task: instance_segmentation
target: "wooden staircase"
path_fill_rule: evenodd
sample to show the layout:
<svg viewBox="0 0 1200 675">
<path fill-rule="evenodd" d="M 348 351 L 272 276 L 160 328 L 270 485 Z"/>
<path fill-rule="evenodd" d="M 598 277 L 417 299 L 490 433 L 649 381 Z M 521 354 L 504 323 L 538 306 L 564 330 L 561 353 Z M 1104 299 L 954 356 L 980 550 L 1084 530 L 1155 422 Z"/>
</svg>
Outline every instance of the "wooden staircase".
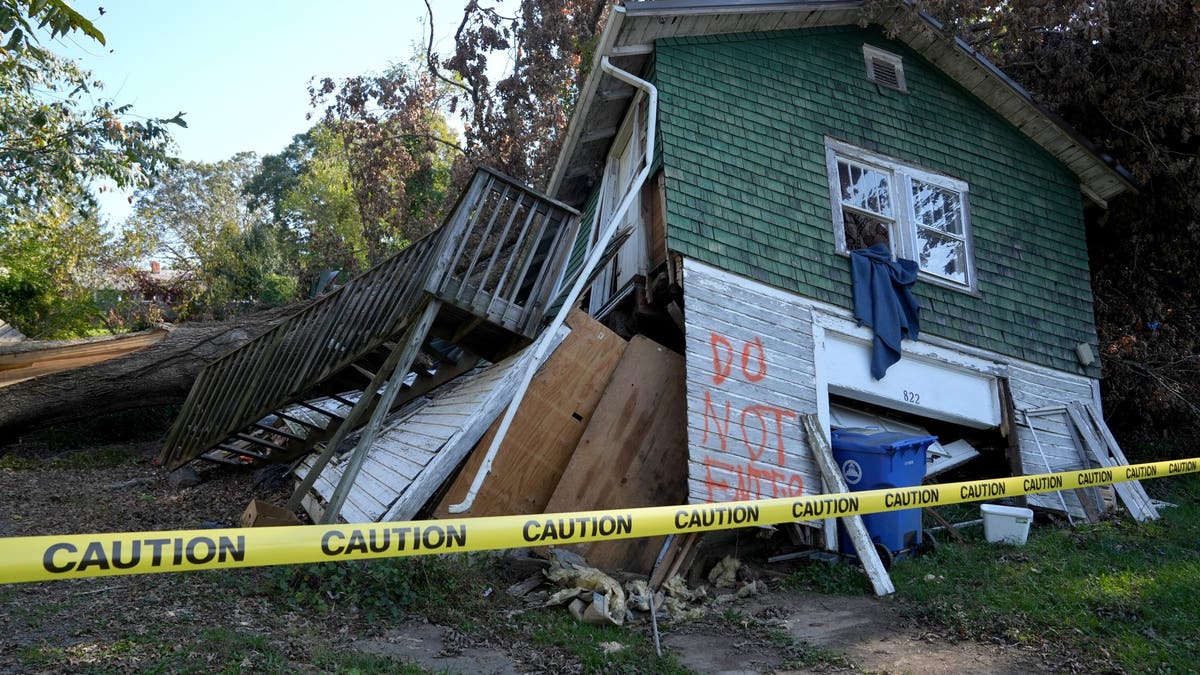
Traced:
<svg viewBox="0 0 1200 675">
<path fill-rule="evenodd" d="M 527 344 L 538 333 L 579 224 L 578 212 L 494 171 L 481 167 L 441 227 L 387 260 L 312 303 L 265 334 L 216 360 L 200 372 L 165 442 L 159 461 L 171 471 L 198 457 L 236 463 L 288 461 L 338 437 L 372 416 L 385 388 L 393 378 L 404 382 L 388 395 L 391 410 L 473 367 L 481 357 L 494 361 Z M 346 396 L 356 388 L 366 400 Z M 319 406 L 313 400 L 333 401 L 339 405 Z"/>
</svg>

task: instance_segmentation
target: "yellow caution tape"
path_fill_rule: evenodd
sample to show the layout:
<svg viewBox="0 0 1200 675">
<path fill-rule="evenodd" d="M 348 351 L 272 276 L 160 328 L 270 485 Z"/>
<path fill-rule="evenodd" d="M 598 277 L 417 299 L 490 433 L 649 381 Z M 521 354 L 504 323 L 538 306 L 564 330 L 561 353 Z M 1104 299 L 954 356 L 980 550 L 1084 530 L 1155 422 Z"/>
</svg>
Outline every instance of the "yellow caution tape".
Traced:
<svg viewBox="0 0 1200 675">
<path fill-rule="evenodd" d="M 364 559 L 503 549 L 532 545 L 570 544 L 610 539 L 621 539 L 829 518 L 976 501 L 1200 472 L 1200 457 L 1100 469 L 892 489 L 739 502 L 551 514 L 363 524 L 168 531 L 0 538 L 0 583 Z"/>
</svg>

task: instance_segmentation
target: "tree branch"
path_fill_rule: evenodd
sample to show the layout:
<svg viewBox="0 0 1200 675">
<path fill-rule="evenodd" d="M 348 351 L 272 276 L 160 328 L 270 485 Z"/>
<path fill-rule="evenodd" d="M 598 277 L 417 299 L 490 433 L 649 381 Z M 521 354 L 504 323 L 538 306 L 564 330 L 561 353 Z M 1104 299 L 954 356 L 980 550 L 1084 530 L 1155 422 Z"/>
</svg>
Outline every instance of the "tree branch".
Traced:
<svg viewBox="0 0 1200 675">
<path fill-rule="evenodd" d="M 470 90 L 466 85 L 443 76 L 437 66 L 437 62 L 433 51 L 434 29 L 434 25 L 433 12 L 429 0 L 424 0 L 426 8 L 429 25 L 429 36 L 426 49 L 427 65 L 432 75 L 438 80 L 444 83 L 458 88 L 469 94 Z M 465 24 L 468 15 L 464 12 L 464 17 L 463 24 Z M 463 28 L 460 24 L 459 32 Z"/>
</svg>

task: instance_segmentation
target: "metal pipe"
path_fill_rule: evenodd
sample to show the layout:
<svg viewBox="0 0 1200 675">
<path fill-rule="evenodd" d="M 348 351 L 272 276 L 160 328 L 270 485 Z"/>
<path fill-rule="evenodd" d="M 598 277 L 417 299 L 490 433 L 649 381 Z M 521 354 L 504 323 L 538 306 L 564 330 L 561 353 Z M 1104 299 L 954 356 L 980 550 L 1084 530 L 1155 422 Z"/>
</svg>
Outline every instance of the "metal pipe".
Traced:
<svg viewBox="0 0 1200 675">
<path fill-rule="evenodd" d="M 649 176 L 653 162 L 658 100 L 657 88 L 649 82 L 613 66 L 606 55 L 601 61 L 601 68 L 616 79 L 646 92 L 649 100 L 645 155 L 645 165 L 634 180 L 596 242 L 570 292 L 545 332 L 553 334 L 565 323 L 566 315 L 577 302 L 589 280 L 592 272 L 601 261 L 606 247 L 615 234 L 627 211 Z M 536 372 L 550 350 L 551 340 L 538 340 L 532 357 L 526 367 L 513 398 L 463 501 L 448 507 L 449 513 L 463 513 L 470 509 L 484 480 L 490 471 L 499 448 L 506 436 L 517 411 Z"/>
</svg>

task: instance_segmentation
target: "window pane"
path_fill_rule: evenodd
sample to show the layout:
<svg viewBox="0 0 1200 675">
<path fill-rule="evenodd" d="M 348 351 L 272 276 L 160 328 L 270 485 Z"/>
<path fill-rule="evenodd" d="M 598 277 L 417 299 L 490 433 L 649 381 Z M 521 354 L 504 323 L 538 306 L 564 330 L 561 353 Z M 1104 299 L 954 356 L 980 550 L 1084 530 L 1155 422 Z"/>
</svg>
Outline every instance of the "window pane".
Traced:
<svg viewBox="0 0 1200 675">
<path fill-rule="evenodd" d="M 888 229 L 890 224 L 852 211 L 843 210 L 843 218 L 846 246 L 848 251 L 869 247 L 877 243 L 882 243 L 891 248 Z"/>
<path fill-rule="evenodd" d="M 961 197 L 958 192 L 927 183 L 914 178 L 912 184 L 913 208 L 917 226 L 929 228 L 956 235 L 963 236 L 963 218 Z"/>
<path fill-rule="evenodd" d="M 889 218 L 893 216 L 890 195 L 888 174 L 866 167 L 839 160 L 838 169 L 842 204 L 874 213 Z"/>
<path fill-rule="evenodd" d="M 918 227 L 917 232 L 919 255 L 919 262 L 921 270 L 964 285 L 968 284 L 965 241 L 932 230 Z"/>
</svg>

